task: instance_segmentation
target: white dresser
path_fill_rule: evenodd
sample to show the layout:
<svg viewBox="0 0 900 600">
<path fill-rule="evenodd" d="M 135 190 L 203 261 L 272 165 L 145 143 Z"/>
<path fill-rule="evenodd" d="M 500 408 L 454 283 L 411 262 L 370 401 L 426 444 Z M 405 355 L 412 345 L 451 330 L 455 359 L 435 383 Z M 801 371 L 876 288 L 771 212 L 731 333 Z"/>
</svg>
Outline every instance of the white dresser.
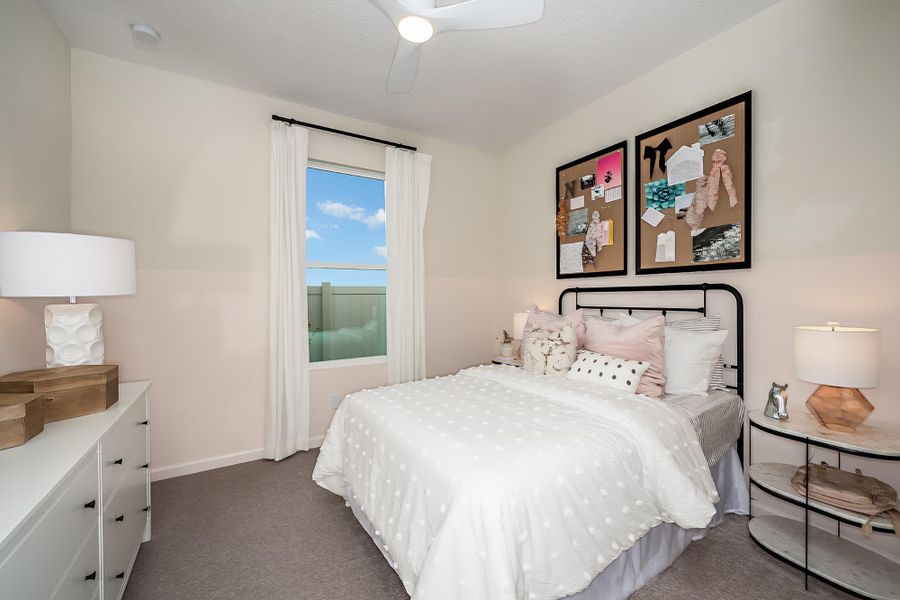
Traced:
<svg viewBox="0 0 900 600">
<path fill-rule="evenodd" d="M 4 600 L 118 600 L 122 594 L 141 543 L 150 538 L 149 435 L 149 382 L 120 384 L 118 402 L 106 411 L 46 425 L 43 432 L 22 446 L 0 451 L 0 597 Z"/>
</svg>

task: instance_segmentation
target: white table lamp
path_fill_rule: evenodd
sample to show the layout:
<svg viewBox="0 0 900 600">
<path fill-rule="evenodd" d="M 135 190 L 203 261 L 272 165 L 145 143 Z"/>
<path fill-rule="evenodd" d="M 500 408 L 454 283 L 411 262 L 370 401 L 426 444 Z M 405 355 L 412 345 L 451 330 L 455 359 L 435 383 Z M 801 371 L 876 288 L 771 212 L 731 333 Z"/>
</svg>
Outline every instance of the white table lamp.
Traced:
<svg viewBox="0 0 900 600">
<path fill-rule="evenodd" d="M 512 336 L 515 340 L 522 340 L 524 336 L 524 330 L 526 325 L 528 314 L 527 312 L 522 312 L 520 313 L 515 313 L 514 316 Z"/>
<path fill-rule="evenodd" d="M 133 241 L 118 238 L 50 232 L 0 232 L 0 297 L 68 297 L 70 303 L 45 306 L 46 350 L 46 366 L 50 367 L 88 364 L 102 364 L 104 359 L 102 312 L 98 304 L 76 304 L 76 297 L 127 295 L 136 294 L 135 254 Z"/>
<path fill-rule="evenodd" d="M 521 312 L 519 313 L 514 313 L 513 318 L 513 326 L 512 335 L 513 339 L 519 342 L 518 346 L 516 349 L 515 356 L 521 360 L 521 343 L 524 337 L 524 332 L 526 325 L 528 316 L 528 312 Z"/>
<path fill-rule="evenodd" d="M 821 424 L 830 429 L 852 433 L 875 409 L 857 388 L 877 387 L 879 383 L 879 333 L 877 329 L 850 327 L 843 327 L 835 322 L 830 322 L 825 326 L 805 326 L 795 327 L 795 372 L 799 379 L 820 385 L 806 402 L 808 408 Z"/>
</svg>

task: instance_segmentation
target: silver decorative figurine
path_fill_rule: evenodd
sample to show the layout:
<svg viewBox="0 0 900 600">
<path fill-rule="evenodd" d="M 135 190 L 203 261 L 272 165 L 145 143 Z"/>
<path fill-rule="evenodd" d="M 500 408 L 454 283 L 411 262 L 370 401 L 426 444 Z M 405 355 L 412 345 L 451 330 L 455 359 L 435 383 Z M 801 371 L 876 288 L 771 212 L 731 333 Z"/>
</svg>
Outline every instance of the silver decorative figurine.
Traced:
<svg viewBox="0 0 900 600">
<path fill-rule="evenodd" d="M 780 385 L 774 382 L 773 383 L 768 395 L 768 400 L 764 412 L 764 416 L 778 420 L 788 420 L 788 415 L 787 408 L 788 394 L 787 389 L 789 384 Z"/>
</svg>

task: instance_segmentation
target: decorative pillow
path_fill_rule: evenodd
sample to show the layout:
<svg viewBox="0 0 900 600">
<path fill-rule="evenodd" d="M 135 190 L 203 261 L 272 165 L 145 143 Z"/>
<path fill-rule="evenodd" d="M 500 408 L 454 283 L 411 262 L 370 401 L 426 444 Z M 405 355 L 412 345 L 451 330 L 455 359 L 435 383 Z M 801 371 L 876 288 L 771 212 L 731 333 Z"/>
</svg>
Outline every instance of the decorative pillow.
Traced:
<svg viewBox="0 0 900 600">
<path fill-rule="evenodd" d="M 566 377 L 573 380 L 586 381 L 633 393 L 637 390 L 641 377 L 650 366 L 648 362 L 627 360 L 587 351 L 581 351 Z"/>
<path fill-rule="evenodd" d="M 563 316 L 541 310 L 535 305 L 529 308 L 525 328 L 526 332 L 533 329 L 542 329 L 548 332 L 558 332 L 567 323 L 571 323 L 574 327 L 577 338 L 578 348 L 583 347 L 585 334 L 584 313 L 583 309 L 576 310 Z"/>
<path fill-rule="evenodd" d="M 699 394 L 706 395 L 709 388 L 710 376 L 729 332 L 725 330 L 710 332 L 696 332 L 668 329 L 665 336 L 666 340 L 665 349 L 667 376 L 665 391 L 669 394 Z"/>
<path fill-rule="evenodd" d="M 526 330 L 521 347 L 523 366 L 524 370 L 552 376 L 564 377 L 575 360 L 577 353 L 577 338 L 574 326 L 570 323 L 565 323 L 559 331 L 549 331 L 541 328 Z"/>
<path fill-rule="evenodd" d="M 586 330 L 585 347 L 590 351 L 610 356 L 621 357 L 627 360 L 636 360 L 646 362 L 650 365 L 641 379 L 636 392 L 658 398 L 663 396 L 666 381 L 665 374 L 664 329 L 665 325 L 664 316 L 658 316 L 628 327 L 589 317 L 586 321 Z"/>
<path fill-rule="evenodd" d="M 721 320 L 721 314 L 708 315 L 710 316 L 671 321 L 666 324 L 667 338 L 669 330 L 676 330 L 702 332 L 712 332 L 720 330 Z M 709 377 L 709 389 L 720 390 L 728 389 L 724 377 L 724 361 L 720 354 Z M 625 326 L 630 326 L 642 320 L 623 313 L 619 318 L 620 323 Z M 667 379 L 671 376 L 667 370 Z"/>
</svg>

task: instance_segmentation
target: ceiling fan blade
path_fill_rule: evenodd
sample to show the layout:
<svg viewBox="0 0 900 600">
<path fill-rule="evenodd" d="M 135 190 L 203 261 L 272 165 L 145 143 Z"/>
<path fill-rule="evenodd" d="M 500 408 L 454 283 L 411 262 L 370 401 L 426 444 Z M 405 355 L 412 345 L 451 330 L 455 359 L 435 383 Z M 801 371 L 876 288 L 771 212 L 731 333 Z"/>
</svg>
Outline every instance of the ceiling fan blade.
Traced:
<svg viewBox="0 0 900 600">
<path fill-rule="evenodd" d="M 398 0 L 368 0 L 383 13 L 395 24 L 406 15 L 410 14 L 410 10 Z"/>
<path fill-rule="evenodd" d="M 436 31 L 486 29 L 513 27 L 538 21 L 542 18 L 545 0 L 466 0 L 455 4 L 419 12 L 418 14 L 431 21 Z"/>
<path fill-rule="evenodd" d="M 418 68 L 419 56 L 422 44 L 413 43 L 401 38 L 400 38 L 394 60 L 390 70 L 387 85 L 387 91 L 390 93 L 407 93 L 412 91 L 416 78 Z"/>
</svg>

